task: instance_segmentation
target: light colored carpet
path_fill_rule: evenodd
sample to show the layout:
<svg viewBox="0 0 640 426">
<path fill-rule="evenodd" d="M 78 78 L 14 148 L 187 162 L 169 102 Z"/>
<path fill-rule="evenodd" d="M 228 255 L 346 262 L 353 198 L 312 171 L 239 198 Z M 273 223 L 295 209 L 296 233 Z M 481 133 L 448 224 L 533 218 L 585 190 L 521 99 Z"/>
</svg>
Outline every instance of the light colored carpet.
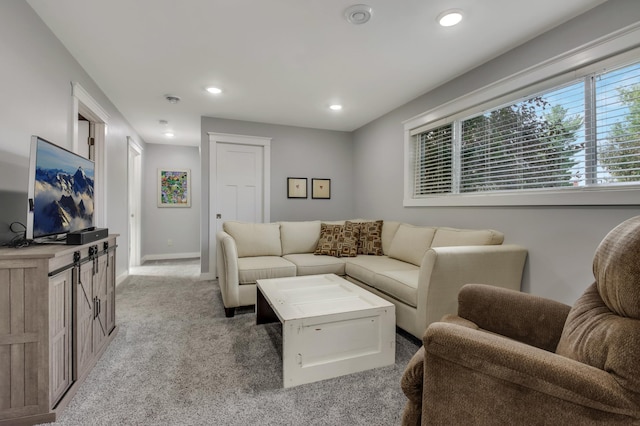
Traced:
<svg viewBox="0 0 640 426">
<path fill-rule="evenodd" d="M 242 309 L 233 319 L 225 318 L 219 288 L 215 281 L 198 281 L 198 260 L 152 262 L 135 269 L 129 278 L 117 288 L 117 321 L 119 333 L 55 425 L 362 425 L 399 425 L 405 398 L 399 386 L 402 371 L 421 342 L 402 332 L 397 333 L 396 365 L 286 389 L 282 388 L 281 344 L 282 340 L 280 326 L 275 324 L 256 325 L 252 309 Z"/>
</svg>

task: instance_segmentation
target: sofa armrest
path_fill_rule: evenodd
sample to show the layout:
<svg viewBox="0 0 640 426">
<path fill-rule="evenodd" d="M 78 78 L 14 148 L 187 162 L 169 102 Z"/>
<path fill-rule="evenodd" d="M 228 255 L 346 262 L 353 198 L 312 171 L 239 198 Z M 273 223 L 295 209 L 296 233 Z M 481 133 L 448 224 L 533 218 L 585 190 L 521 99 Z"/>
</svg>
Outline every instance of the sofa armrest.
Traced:
<svg viewBox="0 0 640 426">
<path fill-rule="evenodd" d="M 456 314 L 458 307 L 458 294 L 463 285 L 470 283 L 481 283 L 516 290 L 520 290 L 522 275 L 527 254 L 527 249 L 517 245 L 484 245 L 475 246 L 432 247 L 426 251 L 421 263 L 418 287 L 418 321 L 424 325 L 423 331 L 428 324 L 438 321 L 446 314 Z"/>
<path fill-rule="evenodd" d="M 481 328 L 522 342 L 554 353 L 559 340 L 567 317 L 571 307 L 565 304 L 533 295 L 480 284 L 470 284 L 463 287 L 458 296 L 458 316 L 473 322 Z"/>
<path fill-rule="evenodd" d="M 218 281 L 223 299 L 223 303 L 226 308 L 240 306 L 239 282 L 238 269 L 238 256 L 237 247 L 234 239 L 227 233 L 223 231 L 219 231 L 216 235 L 216 241 L 217 247 L 216 254 Z"/>
<path fill-rule="evenodd" d="M 568 424 L 561 419 L 573 419 L 572 424 L 579 424 L 581 418 L 619 420 L 623 418 L 637 418 L 640 414 L 634 398 L 608 372 L 574 360 L 506 338 L 455 324 L 438 322 L 431 325 L 424 334 L 425 360 L 424 366 L 423 413 L 429 409 L 437 424 L 438 410 L 443 410 L 442 416 L 451 415 L 451 407 L 457 407 L 457 403 L 470 405 L 462 410 L 489 416 L 497 424 L 502 424 L 501 418 L 508 423 L 517 424 L 526 419 L 528 424 Z M 455 419 L 448 418 L 451 424 L 455 424 Z M 437 404 L 446 404 L 438 409 Z M 502 400 L 509 403 L 496 403 Z"/>
</svg>

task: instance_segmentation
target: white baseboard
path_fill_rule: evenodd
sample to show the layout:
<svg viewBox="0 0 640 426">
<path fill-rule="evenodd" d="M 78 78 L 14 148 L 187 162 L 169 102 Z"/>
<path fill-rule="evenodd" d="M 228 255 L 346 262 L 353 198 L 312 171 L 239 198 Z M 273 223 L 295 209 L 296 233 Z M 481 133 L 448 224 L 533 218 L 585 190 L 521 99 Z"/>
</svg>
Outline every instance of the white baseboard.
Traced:
<svg viewBox="0 0 640 426">
<path fill-rule="evenodd" d="M 215 274 L 209 272 L 207 273 L 201 273 L 200 275 L 200 279 L 201 281 L 210 280 L 215 280 L 216 278 Z"/>
<path fill-rule="evenodd" d="M 122 283 L 129 275 L 128 271 L 123 272 L 123 273 L 116 277 L 116 287 Z"/>
<path fill-rule="evenodd" d="M 200 252 L 194 252 L 190 253 L 182 253 L 160 254 L 152 254 L 143 256 L 141 260 L 141 264 L 143 264 L 149 260 L 166 260 L 177 259 L 200 258 Z"/>
</svg>

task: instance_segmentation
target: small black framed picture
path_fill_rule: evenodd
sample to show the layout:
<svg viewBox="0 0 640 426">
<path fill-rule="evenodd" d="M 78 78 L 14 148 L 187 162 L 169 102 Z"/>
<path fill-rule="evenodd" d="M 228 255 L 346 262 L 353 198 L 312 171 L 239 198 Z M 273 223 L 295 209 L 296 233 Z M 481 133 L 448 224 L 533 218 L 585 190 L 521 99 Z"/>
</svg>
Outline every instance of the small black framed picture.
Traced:
<svg viewBox="0 0 640 426">
<path fill-rule="evenodd" d="M 307 199 L 307 178 L 289 177 L 287 180 L 287 188 L 288 186 L 287 195 L 288 198 L 292 198 Z"/>
<path fill-rule="evenodd" d="M 312 178 L 312 199 L 331 199 L 331 179 Z"/>
</svg>

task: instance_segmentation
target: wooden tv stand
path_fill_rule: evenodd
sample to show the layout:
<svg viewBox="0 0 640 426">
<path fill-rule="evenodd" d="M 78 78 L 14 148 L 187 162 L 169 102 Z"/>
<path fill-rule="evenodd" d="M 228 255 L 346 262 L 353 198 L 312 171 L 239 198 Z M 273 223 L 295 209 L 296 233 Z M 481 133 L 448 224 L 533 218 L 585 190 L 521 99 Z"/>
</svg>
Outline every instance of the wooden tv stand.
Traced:
<svg viewBox="0 0 640 426">
<path fill-rule="evenodd" d="M 86 245 L 37 245 L 24 248 L 0 248 L 0 425 L 28 425 L 55 421 L 57 415 L 64 409 L 116 334 L 115 313 L 115 272 L 116 234 Z"/>
</svg>

